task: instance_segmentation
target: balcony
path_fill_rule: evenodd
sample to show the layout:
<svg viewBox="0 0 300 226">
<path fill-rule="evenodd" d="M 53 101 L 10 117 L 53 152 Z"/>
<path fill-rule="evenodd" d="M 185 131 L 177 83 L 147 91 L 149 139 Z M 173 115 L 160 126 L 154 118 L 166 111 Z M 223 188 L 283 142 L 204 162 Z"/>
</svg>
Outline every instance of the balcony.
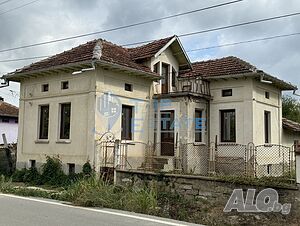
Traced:
<svg viewBox="0 0 300 226">
<path fill-rule="evenodd" d="M 176 86 L 174 87 L 172 86 L 168 87 L 168 90 L 164 89 L 161 88 L 161 84 L 156 84 L 155 87 L 155 97 L 158 98 L 170 97 L 185 96 L 195 96 L 202 97 L 206 99 L 210 99 L 211 97 L 210 91 L 209 82 L 205 80 L 200 77 L 194 77 L 190 78 L 177 78 L 176 81 Z"/>
</svg>

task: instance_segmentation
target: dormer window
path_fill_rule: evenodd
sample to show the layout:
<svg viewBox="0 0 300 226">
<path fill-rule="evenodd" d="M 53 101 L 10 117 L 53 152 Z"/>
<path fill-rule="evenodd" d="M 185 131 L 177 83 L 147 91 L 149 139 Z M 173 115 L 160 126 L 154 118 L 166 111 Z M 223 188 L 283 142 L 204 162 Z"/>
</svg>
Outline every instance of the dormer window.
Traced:
<svg viewBox="0 0 300 226">
<path fill-rule="evenodd" d="M 159 73 L 159 62 L 155 64 L 153 68 L 153 72 L 158 73 Z"/>
<path fill-rule="evenodd" d="M 172 87 L 176 87 L 176 73 L 177 73 L 175 69 L 174 68 L 173 66 L 172 68 L 172 78 L 171 83 Z"/>
<path fill-rule="evenodd" d="M 171 65 L 164 63 L 162 63 L 162 76 L 161 74 L 162 78 L 161 80 L 162 88 L 161 86 L 162 90 L 162 94 L 163 93 L 165 94 L 169 92 L 169 66 Z"/>
</svg>

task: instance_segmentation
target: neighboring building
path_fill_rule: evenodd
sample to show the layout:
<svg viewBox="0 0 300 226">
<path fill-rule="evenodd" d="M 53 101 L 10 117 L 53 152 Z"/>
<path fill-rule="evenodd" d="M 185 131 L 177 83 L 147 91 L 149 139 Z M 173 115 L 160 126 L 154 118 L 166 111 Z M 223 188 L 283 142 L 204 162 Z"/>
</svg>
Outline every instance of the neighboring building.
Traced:
<svg viewBox="0 0 300 226">
<path fill-rule="evenodd" d="M 295 122 L 291 120 L 284 118 L 282 118 L 283 127 L 282 134 L 282 144 L 289 147 L 293 145 L 296 140 L 300 141 L 300 123 Z"/>
<path fill-rule="evenodd" d="M 156 155 L 167 156 L 175 156 L 178 141 L 199 144 L 209 144 L 213 142 L 246 144 L 250 142 L 257 144 L 282 144 L 281 91 L 286 90 L 297 90 L 295 86 L 274 77 L 235 57 L 227 57 L 222 59 L 191 63 L 177 36 L 173 36 L 134 48 L 125 48 L 100 39 L 89 42 L 4 76 L 5 80 L 20 82 L 20 116 L 18 154 L 18 168 L 43 163 L 46 155 L 59 155 L 67 170 L 71 171 L 75 168 L 76 172 L 80 171 L 83 164 L 88 160 L 99 170 L 101 159 L 98 140 L 109 130 L 123 142 L 136 141 L 127 154 L 129 159 L 137 166 L 142 164 L 145 153 L 142 143 L 153 142 L 159 144 Z"/>
<path fill-rule="evenodd" d="M 18 108 L 10 104 L 6 103 L 2 97 L 0 97 L 0 144 L 3 144 L 2 134 L 5 134 L 8 143 L 17 143 L 18 129 Z"/>
</svg>

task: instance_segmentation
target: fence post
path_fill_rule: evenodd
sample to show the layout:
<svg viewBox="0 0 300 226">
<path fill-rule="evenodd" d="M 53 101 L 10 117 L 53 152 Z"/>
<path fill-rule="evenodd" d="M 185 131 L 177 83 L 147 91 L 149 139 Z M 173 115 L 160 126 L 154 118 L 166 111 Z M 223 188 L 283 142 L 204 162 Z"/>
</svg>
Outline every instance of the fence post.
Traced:
<svg viewBox="0 0 300 226">
<path fill-rule="evenodd" d="M 298 141 L 295 141 L 294 146 L 295 157 L 296 167 L 295 172 L 296 170 L 296 183 L 299 184 L 300 184 L 300 141 L 296 140 Z"/>
<path fill-rule="evenodd" d="M 118 140 L 115 140 L 114 147 L 114 152 L 113 150 L 114 154 L 114 183 L 116 186 L 117 182 L 117 168 L 120 164 L 120 142 L 121 144 L 120 140 L 116 139 Z"/>
</svg>

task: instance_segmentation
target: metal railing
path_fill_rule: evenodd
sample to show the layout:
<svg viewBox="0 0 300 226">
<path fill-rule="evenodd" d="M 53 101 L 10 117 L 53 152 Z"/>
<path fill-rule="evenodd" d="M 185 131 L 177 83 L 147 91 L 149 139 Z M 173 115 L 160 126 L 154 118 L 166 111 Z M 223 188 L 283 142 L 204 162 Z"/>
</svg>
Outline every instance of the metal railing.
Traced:
<svg viewBox="0 0 300 226">
<path fill-rule="evenodd" d="M 136 170 L 143 170 L 156 172 L 161 171 L 169 173 L 198 175 L 207 176 L 226 176 L 249 177 L 257 178 L 268 177 L 283 177 L 291 180 L 295 180 L 295 157 L 294 146 L 288 147 L 281 145 L 261 145 L 255 146 L 252 142 L 246 145 L 240 144 L 218 144 L 212 143 L 209 145 L 190 143 L 180 143 L 176 145 L 173 144 L 174 150 L 172 155 L 167 156 L 161 155 L 167 151 L 163 148 L 171 148 L 165 143 L 124 142 L 120 141 L 116 147 L 115 142 L 101 143 L 104 145 L 100 148 L 102 161 L 101 162 L 103 167 L 117 167 L 121 169 Z M 167 153 L 171 153 L 169 149 Z"/>
</svg>

